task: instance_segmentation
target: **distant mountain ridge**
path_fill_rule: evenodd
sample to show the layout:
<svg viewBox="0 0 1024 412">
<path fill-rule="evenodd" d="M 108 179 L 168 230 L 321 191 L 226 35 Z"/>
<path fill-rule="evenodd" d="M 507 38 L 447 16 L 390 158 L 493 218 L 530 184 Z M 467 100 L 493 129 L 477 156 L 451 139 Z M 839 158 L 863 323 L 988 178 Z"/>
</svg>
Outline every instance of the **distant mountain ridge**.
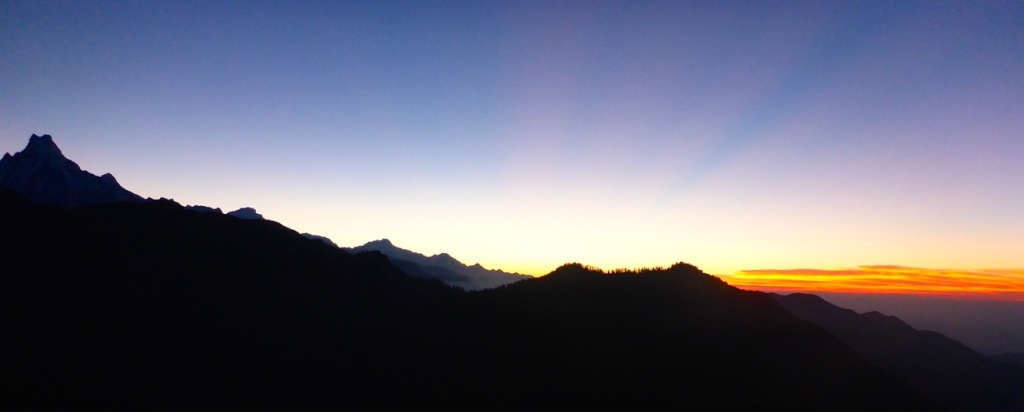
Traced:
<svg viewBox="0 0 1024 412">
<path fill-rule="evenodd" d="M 446 253 L 437 254 L 429 257 L 419 253 L 397 247 L 389 239 L 380 239 L 349 249 L 354 252 L 377 251 L 392 259 L 393 263 L 407 272 L 411 276 L 421 278 L 436 279 L 450 285 L 460 287 L 468 291 L 487 289 L 501 286 L 522 280 L 532 278 L 531 276 L 485 268 L 479 264 L 468 266 Z"/>
<path fill-rule="evenodd" d="M 342 251 L 327 238 L 292 231 L 246 207 L 226 214 L 206 206 L 182 206 L 166 199 L 146 201 L 123 188 L 109 173 L 98 178 L 64 157 L 49 135 L 32 136 L 26 149 L 0 161 L 0 187 L 0 238 L 11 239 L 10 247 L 0 248 L 0 306 L 12 341 L 0 355 L 0 363 L 18 372 L 0 372 L 0 410 L 6 397 L 98 399 L 134 390 L 126 406 L 168 396 L 167 387 L 205 398 L 203 378 L 227 386 L 243 397 L 251 396 L 247 383 L 257 383 L 271 392 L 280 384 L 293 396 L 313 391 L 310 405 L 333 398 L 335 393 L 305 388 L 361 381 L 347 392 L 351 396 L 388 387 L 405 387 L 412 398 L 463 404 L 466 398 L 506 405 L 537 406 L 554 399 L 564 405 L 583 404 L 637 406 L 696 405 L 716 408 L 792 405 L 832 410 L 864 410 L 886 405 L 907 411 L 933 407 L 876 367 L 906 381 L 938 403 L 956 410 L 1024 411 L 1024 368 L 993 362 L 936 333 L 916 331 L 898 319 L 877 313 L 855 314 L 810 295 L 775 296 L 738 290 L 688 264 L 662 269 L 607 273 L 577 264 L 566 265 L 542 278 L 466 265 L 446 253 L 428 256 L 394 246 L 387 238 Z M 436 280 L 478 293 L 467 293 L 422 279 Z M 740 387 L 748 399 L 725 396 Z M 459 395 L 440 395 L 452 387 L 462 388 Z M 38 207 L 25 200 L 70 208 Z M 793 316 L 818 326 L 808 329 Z M 108 386 L 104 380 L 128 387 Z"/>
<path fill-rule="evenodd" d="M 242 219 L 249 220 L 265 220 L 261 214 L 257 213 L 255 209 L 251 207 L 244 207 L 234 211 L 226 213 L 226 215 Z"/>
<path fill-rule="evenodd" d="M 772 294 L 777 302 L 796 316 L 828 330 L 864 358 L 876 366 L 904 380 L 938 403 L 957 411 L 1024 411 L 1024 369 L 1018 365 L 1003 365 L 937 332 L 918 331 L 898 318 L 875 312 L 859 313 L 833 305 L 817 295 L 795 293 L 787 295 Z"/>
<path fill-rule="evenodd" d="M 30 201 L 55 205 L 63 207 L 77 207 L 86 205 L 119 202 L 139 202 L 148 200 L 122 187 L 111 173 L 106 173 L 99 177 L 82 169 L 77 163 L 65 157 L 60 149 L 49 134 L 38 135 L 32 134 L 25 149 L 12 155 L 6 152 L 0 161 L 0 188 L 12 190 L 24 196 Z M 250 207 L 244 207 L 224 214 L 237 218 L 253 220 L 264 220 L 263 216 Z M 200 205 L 189 205 L 187 209 L 202 213 L 224 213 L 218 208 Z"/>
<path fill-rule="evenodd" d="M 110 173 L 98 176 L 81 169 L 78 164 L 66 158 L 48 133 L 41 136 L 32 134 L 25 149 L 12 155 L 6 153 L 0 161 L 0 188 L 10 189 L 22 194 L 33 202 L 52 204 L 64 207 L 76 207 L 90 204 L 120 202 L 138 202 L 144 199 L 122 187 Z"/>
<path fill-rule="evenodd" d="M 306 232 L 300 234 L 307 238 L 321 241 L 322 242 L 331 246 L 338 247 L 337 244 L 327 237 L 314 234 L 310 233 L 304 233 Z"/>
<path fill-rule="evenodd" d="M 127 201 L 140 202 L 153 199 L 144 199 L 122 187 L 110 173 L 98 177 L 82 169 L 73 161 L 65 157 L 50 135 L 46 134 L 41 136 L 33 134 L 24 150 L 13 155 L 5 154 L 0 162 L 0 189 L 13 190 L 33 202 L 51 204 L 63 207 L 78 207 L 88 205 Z M 396 265 L 409 275 L 418 278 L 437 279 L 447 284 L 470 290 L 476 290 L 495 287 L 530 277 L 498 270 L 489 270 L 479 265 L 467 266 L 445 253 L 429 257 L 393 246 L 387 239 L 371 242 L 354 250 L 376 250 L 396 260 Z M 201 205 L 187 205 L 184 209 L 203 214 L 222 214 L 244 220 L 265 220 L 264 216 L 251 207 L 244 207 L 225 213 L 219 208 Z M 338 246 L 326 237 L 306 233 L 307 237 L 317 239 L 333 246 Z"/>
</svg>

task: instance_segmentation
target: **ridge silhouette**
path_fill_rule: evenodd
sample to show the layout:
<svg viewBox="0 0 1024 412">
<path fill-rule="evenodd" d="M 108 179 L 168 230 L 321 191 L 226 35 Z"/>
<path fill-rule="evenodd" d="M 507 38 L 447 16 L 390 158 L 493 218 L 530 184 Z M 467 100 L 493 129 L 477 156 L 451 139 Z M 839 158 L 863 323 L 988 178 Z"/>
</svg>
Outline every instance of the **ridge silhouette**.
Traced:
<svg viewBox="0 0 1024 412">
<path fill-rule="evenodd" d="M 928 410 L 934 407 L 902 382 L 873 367 L 825 331 L 793 317 L 767 294 L 741 291 L 688 265 L 630 273 L 602 273 L 579 266 L 565 266 L 547 276 L 473 293 L 405 275 L 379 252 L 348 253 L 273 222 L 191 211 L 169 200 L 93 205 L 72 209 L 30 204 L 22 195 L 0 191 L 0 238 L 17 240 L 0 250 L 0 310 L 5 341 L 0 361 L 4 366 L 0 397 L 5 409 L 91 407 L 126 409 L 171 409 L 224 406 L 252 408 L 337 407 L 343 406 L 408 407 L 424 405 L 510 408 L 582 406 L 744 408 L 765 407 Z"/>
<path fill-rule="evenodd" d="M 354 252 L 369 251 L 376 251 L 382 253 L 390 258 L 394 264 L 413 277 L 438 280 L 450 285 L 462 288 L 469 291 L 492 288 L 527 279 L 532 276 L 515 273 L 510 273 L 496 269 L 486 269 L 478 263 L 471 266 L 466 265 L 446 253 L 437 254 L 429 257 L 419 253 L 397 247 L 389 239 L 379 239 L 354 248 L 348 249 Z"/>
<path fill-rule="evenodd" d="M 445 406 L 503 408 L 589 407 L 735 409 L 774 408 L 845 410 L 932 410 L 936 407 L 909 386 L 867 362 L 829 333 L 792 315 L 767 294 L 738 290 L 690 265 L 606 272 L 579 264 L 566 264 L 548 275 L 473 293 L 444 284 L 431 267 L 370 251 L 352 253 L 264 219 L 240 219 L 206 206 L 182 206 L 168 199 L 145 201 L 120 187 L 110 174 L 98 178 L 66 159 L 49 136 L 33 136 L 24 151 L 0 159 L 0 232 L 6 246 L 0 248 L 0 332 L 0 409 L 184 409 L 230 407 L 253 409 Z M 380 242 L 414 258 L 434 259 L 440 268 L 501 273 L 463 264 L 445 253 L 430 258 Z"/>
<path fill-rule="evenodd" d="M 936 402 L 953 410 L 968 411 L 1024 411 L 1024 368 L 1014 365 L 1004 365 L 974 351 L 960 343 L 935 332 L 917 330 L 895 317 L 873 312 L 858 314 L 852 310 L 840 308 L 815 295 L 799 293 L 784 295 L 772 294 L 773 298 L 791 313 L 832 333 L 865 359 L 880 368 L 902 379 Z"/>
<path fill-rule="evenodd" d="M 45 134 L 41 136 L 33 134 L 24 150 L 11 155 L 7 152 L 0 160 L 0 188 L 13 190 L 22 194 L 34 202 L 53 204 L 65 207 L 75 207 L 88 204 L 130 201 L 143 201 L 141 197 L 123 188 L 110 173 L 98 176 L 81 169 L 78 164 L 66 158 L 50 136 Z"/>
</svg>

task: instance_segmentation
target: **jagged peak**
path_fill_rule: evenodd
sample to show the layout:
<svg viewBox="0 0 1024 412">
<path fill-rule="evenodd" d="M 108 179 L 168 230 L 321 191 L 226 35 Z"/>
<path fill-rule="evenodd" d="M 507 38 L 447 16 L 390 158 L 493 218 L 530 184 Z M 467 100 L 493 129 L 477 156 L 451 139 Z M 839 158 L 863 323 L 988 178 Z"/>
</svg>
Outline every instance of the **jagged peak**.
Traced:
<svg viewBox="0 0 1024 412">
<path fill-rule="evenodd" d="M 252 207 L 245 207 L 226 213 L 226 215 L 246 220 L 264 220 L 265 218 L 260 214 Z"/>
<path fill-rule="evenodd" d="M 3 187 L 17 191 L 34 202 L 54 204 L 65 207 L 75 207 L 88 204 L 128 201 L 140 201 L 144 199 L 120 186 L 115 178 L 109 173 L 97 176 L 84 170 L 75 162 L 65 157 L 53 140 L 52 136 L 32 134 L 28 143 L 23 150 L 12 155 L 5 155 L 2 161 Z"/>
<path fill-rule="evenodd" d="M 431 260 L 446 265 L 454 265 L 463 266 L 463 264 L 459 261 L 447 253 L 440 253 L 434 255 L 430 257 Z"/>
<path fill-rule="evenodd" d="M 379 251 L 387 254 L 390 253 L 396 253 L 402 256 L 401 258 L 406 260 L 427 259 L 427 257 L 421 254 L 395 246 L 388 238 L 380 238 L 382 239 L 373 240 L 352 249 Z"/>
<path fill-rule="evenodd" d="M 188 210 L 197 212 L 201 213 L 224 214 L 220 208 L 215 208 L 207 206 L 201 205 L 185 205 L 184 208 Z"/>
<path fill-rule="evenodd" d="M 30 137 L 28 144 L 21 153 L 48 156 L 55 155 L 63 157 L 62 153 L 49 134 L 40 135 L 32 134 Z"/>
</svg>

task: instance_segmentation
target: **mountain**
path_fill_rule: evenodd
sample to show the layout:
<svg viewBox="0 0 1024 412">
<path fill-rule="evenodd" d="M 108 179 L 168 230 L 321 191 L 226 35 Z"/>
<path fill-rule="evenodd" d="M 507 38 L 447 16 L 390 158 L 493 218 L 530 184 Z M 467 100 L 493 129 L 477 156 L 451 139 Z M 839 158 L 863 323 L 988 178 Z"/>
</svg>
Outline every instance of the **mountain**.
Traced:
<svg viewBox="0 0 1024 412">
<path fill-rule="evenodd" d="M 196 212 L 200 213 L 204 213 L 221 214 L 223 213 L 220 208 L 215 208 L 207 206 L 199 205 L 185 205 L 185 209 Z"/>
<path fill-rule="evenodd" d="M 238 219 L 215 213 L 195 213 L 169 200 L 93 205 L 70 209 L 34 204 L 14 192 L 0 190 L 0 238 L 8 240 L 0 251 L 0 365 L 0 409 L 210 409 L 227 406 L 246 409 L 406 408 L 427 406 L 508 409 L 567 407 L 842 410 L 931 410 L 932 406 L 895 378 L 875 368 L 822 329 L 794 317 L 766 294 L 737 290 L 687 264 L 661 270 L 609 274 L 570 264 L 548 275 L 484 291 L 468 293 L 437 282 L 410 278 L 379 252 L 350 253 L 298 233 L 272 221 Z"/>
<path fill-rule="evenodd" d="M 379 253 L 351 254 L 303 236 L 273 221 L 236 219 L 225 215 L 193 212 L 169 200 L 92 205 L 71 209 L 32 204 L 16 193 L 0 189 L 0 238 L 6 239 L 0 253 L 0 336 L 0 410 L 80 408 L 87 405 L 103 409 L 181 409 L 198 405 L 229 405 L 266 409 L 278 406 L 330 404 L 338 386 L 354 380 L 352 393 L 384 387 L 385 377 L 372 376 L 376 367 L 403 350 L 405 344 L 421 339 L 410 332 L 420 313 L 428 313 L 438 299 L 449 299 L 460 291 L 437 283 L 408 278 Z"/>
<path fill-rule="evenodd" d="M 1024 369 L 998 363 L 939 333 L 927 331 L 918 331 L 897 318 L 874 312 L 860 314 L 834 305 L 815 295 L 795 293 L 787 295 L 773 295 L 776 301 L 796 316 L 828 330 L 869 362 L 909 383 L 925 395 L 951 410 L 972 411 L 1022 411 L 1024 407 Z"/>
<path fill-rule="evenodd" d="M 24 150 L 13 155 L 6 153 L 0 161 L 0 188 L 9 189 L 22 194 L 33 202 L 53 204 L 64 207 L 76 207 L 88 204 L 119 202 L 139 202 L 143 198 L 123 188 L 110 173 L 98 176 L 83 170 L 74 162 L 66 158 L 48 134 L 40 136 L 33 134 Z"/>
<path fill-rule="evenodd" d="M 313 234 L 309 233 L 302 233 L 301 235 L 307 238 L 321 241 L 331 246 L 338 247 L 338 245 L 330 239 L 327 237 Z"/>
<path fill-rule="evenodd" d="M 827 332 L 795 318 L 765 294 L 739 290 L 682 262 L 669 268 L 608 273 L 579 264 L 567 264 L 544 276 L 465 295 L 455 312 L 472 327 L 457 330 L 447 348 L 462 366 L 459 381 L 490 398 L 508 397 L 501 388 L 525 381 L 531 389 L 524 399 L 524 406 L 571 407 L 575 404 L 549 401 L 560 396 L 602 408 L 728 410 L 783 409 L 806 410 L 933 410 L 932 406 L 916 397 L 902 382 L 871 367 Z M 474 348 L 484 348 L 491 354 L 483 359 L 477 358 Z M 497 376 L 502 384 L 491 387 Z"/>
<path fill-rule="evenodd" d="M 250 207 L 244 207 L 233 211 L 226 213 L 226 215 L 241 219 L 250 220 L 264 220 L 264 218 L 261 214 L 257 213 L 255 209 Z"/>
<path fill-rule="evenodd" d="M 355 252 L 368 251 L 377 251 L 391 258 L 396 265 L 402 268 L 412 276 L 421 278 L 436 279 L 448 284 L 472 291 L 492 288 L 530 278 L 531 276 L 514 273 L 510 273 L 495 269 L 489 270 L 478 264 L 467 266 L 446 253 L 439 254 L 428 257 L 422 254 L 397 247 L 387 239 L 382 239 L 369 242 L 361 246 L 350 249 Z"/>
<path fill-rule="evenodd" d="M 114 177 L 108 173 L 99 177 L 83 170 L 73 161 L 65 157 L 50 135 L 46 134 L 40 136 L 32 134 L 25 149 L 12 155 L 6 153 L 0 161 L 0 188 L 12 190 L 21 194 L 33 202 L 53 204 L 64 207 L 76 207 L 93 204 L 129 201 L 134 202 L 143 201 L 143 198 L 121 187 Z M 225 214 L 240 219 L 257 220 L 265 219 L 254 208 L 244 207 Z M 190 205 L 185 208 L 202 213 L 222 213 L 219 208 L 197 205 Z"/>
</svg>

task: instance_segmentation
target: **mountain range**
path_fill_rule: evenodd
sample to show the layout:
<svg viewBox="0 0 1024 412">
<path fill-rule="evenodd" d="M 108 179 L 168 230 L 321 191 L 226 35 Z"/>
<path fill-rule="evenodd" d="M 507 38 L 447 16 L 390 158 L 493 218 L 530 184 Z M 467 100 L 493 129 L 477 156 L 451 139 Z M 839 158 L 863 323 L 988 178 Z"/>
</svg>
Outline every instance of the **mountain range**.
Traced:
<svg viewBox="0 0 1024 412">
<path fill-rule="evenodd" d="M 489 270 L 478 264 L 467 266 L 446 253 L 437 254 L 429 257 L 419 253 L 397 247 L 387 239 L 380 239 L 349 249 L 354 252 L 377 251 L 391 258 L 393 264 L 404 270 L 409 276 L 428 279 L 436 279 L 450 285 L 460 287 L 466 290 L 481 290 L 501 286 L 532 277 L 527 275 L 505 272 L 501 270 Z"/>
<path fill-rule="evenodd" d="M 51 136 L 46 134 L 40 136 L 33 134 L 24 150 L 13 155 L 6 152 L 0 162 L 0 187 L 18 192 L 34 202 L 52 204 L 67 207 L 74 207 L 89 204 L 129 201 L 143 201 L 141 197 L 121 187 L 114 177 L 109 173 L 98 176 L 83 170 L 74 162 L 64 157 L 61 151 L 53 141 Z"/>
<path fill-rule="evenodd" d="M 33 136 L 27 149 L 0 162 L 2 182 L 15 182 L 0 191 L 0 238 L 8 240 L 0 252 L 0 332 L 0 405 L 4 410 L 75 408 L 129 409 L 395 407 L 450 406 L 507 409 L 570 407 L 835 410 L 1018 410 L 1024 386 L 1019 367 L 994 363 L 938 333 L 917 331 L 891 316 L 849 312 L 810 295 L 781 296 L 737 289 L 685 262 L 663 269 L 605 272 L 579 264 L 567 264 L 544 276 L 532 279 L 464 264 L 445 254 L 427 257 L 380 240 L 352 249 L 339 248 L 313 235 L 299 233 L 268 219 L 239 219 L 208 207 L 183 206 L 166 199 L 142 201 L 135 195 L 119 200 L 101 196 L 114 186 L 91 186 L 81 169 L 58 161 L 52 139 Z M 465 268 L 512 282 L 476 291 L 482 282 L 459 272 Z"/>
<path fill-rule="evenodd" d="M 952 410 L 967 411 L 983 410 L 990 411 L 1024 411 L 1024 367 L 991 359 L 937 332 L 919 331 L 897 318 L 876 312 L 858 313 L 834 305 L 815 295 L 794 293 L 787 295 L 772 295 L 775 300 L 791 313 L 832 333 L 862 357 L 874 365 L 909 383 L 923 394 Z"/>
<path fill-rule="evenodd" d="M 578 265 L 567 265 L 546 276 L 471 294 L 439 282 L 409 277 L 379 252 L 350 253 L 306 237 L 272 221 L 238 219 L 224 215 L 196 213 L 168 200 L 94 205 L 71 209 L 32 204 L 16 193 L 0 192 L 0 237 L 18 240 L 1 249 L 0 306 L 4 339 L 0 362 L 4 366 L 0 397 L 6 409 L 92 407 L 107 409 L 173 409 L 226 406 L 266 409 L 351 406 L 404 407 L 435 405 L 506 408 L 628 406 L 643 408 L 686 407 L 750 408 L 771 405 L 834 410 L 880 409 L 927 410 L 933 406 L 904 383 L 867 363 L 832 335 L 789 314 L 765 293 L 740 291 L 686 264 L 649 272 L 607 274 Z"/>
<path fill-rule="evenodd" d="M 123 188 L 109 172 L 99 177 L 82 169 L 73 161 L 65 157 L 49 134 L 40 135 L 32 134 L 25 149 L 12 155 L 6 153 L 0 162 L 0 188 L 7 189 L 17 192 L 34 202 L 69 207 L 127 201 L 136 202 L 145 201 L 142 197 Z M 393 246 L 387 239 L 369 242 L 352 250 L 359 251 L 376 250 L 389 257 L 410 276 L 437 280 L 468 290 L 477 290 L 499 286 L 524 279 L 530 276 L 496 270 L 489 270 L 479 265 L 467 266 L 445 253 L 429 257 Z M 252 207 L 243 207 L 223 214 L 241 219 L 264 220 L 263 216 Z M 202 205 L 186 205 L 187 209 L 197 212 L 222 214 L 221 209 Z M 311 234 L 304 234 L 308 237 L 321 240 L 335 246 L 334 242 L 325 237 Z"/>
</svg>

